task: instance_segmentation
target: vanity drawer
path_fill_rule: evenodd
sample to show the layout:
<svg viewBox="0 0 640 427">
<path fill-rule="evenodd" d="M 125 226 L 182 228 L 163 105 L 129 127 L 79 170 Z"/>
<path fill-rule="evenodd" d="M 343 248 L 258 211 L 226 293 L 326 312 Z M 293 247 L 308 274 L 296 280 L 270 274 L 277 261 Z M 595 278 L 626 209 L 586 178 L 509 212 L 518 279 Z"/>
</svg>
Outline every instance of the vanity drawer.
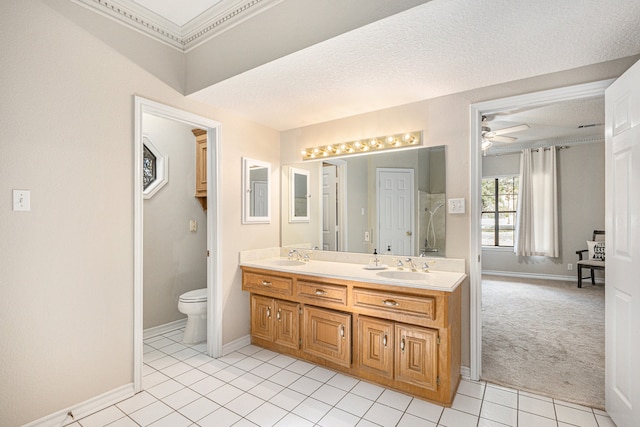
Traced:
<svg viewBox="0 0 640 427">
<path fill-rule="evenodd" d="M 249 272 L 243 272 L 243 290 L 260 293 L 283 295 L 290 296 L 292 295 L 293 282 L 292 278 L 272 275 L 260 274 Z"/>
<path fill-rule="evenodd" d="M 302 302 L 306 302 L 315 303 L 324 302 L 346 306 L 347 302 L 347 287 L 341 285 L 327 284 L 319 282 L 307 281 L 298 279 L 296 289 L 296 294 Z"/>
<path fill-rule="evenodd" d="M 407 315 L 428 320 L 435 320 L 436 298 L 431 296 L 405 295 L 389 292 L 355 287 L 353 290 L 353 306 L 362 309 L 364 313 L 379 317 L 380 313 L 384 312 L 390 314 Z M 396 318 L 394 315 L 390 317 Z"/>
</svg>

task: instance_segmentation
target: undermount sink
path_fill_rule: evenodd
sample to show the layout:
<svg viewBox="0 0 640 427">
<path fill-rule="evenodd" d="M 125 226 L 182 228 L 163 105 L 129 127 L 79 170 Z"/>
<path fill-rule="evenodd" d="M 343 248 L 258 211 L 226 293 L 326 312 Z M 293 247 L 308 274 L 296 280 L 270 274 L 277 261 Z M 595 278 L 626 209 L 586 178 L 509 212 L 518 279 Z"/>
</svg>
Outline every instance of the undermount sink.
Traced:
<svg viewBox="0 0 640 427">
<path fill-rule="evenodd" d="M 299 260 L 291 259 L 277 259 L 273 260 L 269 260 L 268 263 L 278 266 L 298 266 L 303 265 L 306 263 L 304 262 Z"/>
<path fill-rule="evenodd" d="M 381 277 L 393 279 L 404 280 L 425 280 L 429 277 L 428 273 L 410 271 L 398 270 L 393 270 L 389 271 L 382 271 L 375 274 Z"/>
</svg>

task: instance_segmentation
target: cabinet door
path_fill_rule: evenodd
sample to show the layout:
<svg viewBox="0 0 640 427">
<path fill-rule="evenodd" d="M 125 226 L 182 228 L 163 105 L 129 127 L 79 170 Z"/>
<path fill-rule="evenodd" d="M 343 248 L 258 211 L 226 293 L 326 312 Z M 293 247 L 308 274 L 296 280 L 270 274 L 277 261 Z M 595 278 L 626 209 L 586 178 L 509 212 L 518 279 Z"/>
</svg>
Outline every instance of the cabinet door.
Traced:
<svg viewBox="0 0 640 427">
<path fill-rule="evenodd" d="M 273 299 L 271 298 L 261 296 L 252 294 L 251 297 L 251 335 L 255 337 L 267 340 L 272 341 L 274 336 L 273 325 Z"/>
<path fill-rule="evenodd" d="M 300 304 L 278 300 L 274 300 L 275 322 L 275 331 L 274 342 L 277 344 L 297 349 L 299 348 L 299 312 Z"/>
<path fill-rule="evenodd" d="M 437 330 L 400 324 L 395 324 L 395 376 L 396 380 L 422 387 L 435 391 L 437 390 L 437 380 L 438 346 L 437 342 L 438 334 Z"/>
<path fill-rule="evenodd" d="M 206 132 L 203 137 L 198 137 L 196 141 L 196 196 L 207 196 L 207 143 Z"/>
<path fill-rule="evenodd" d="M 394 330 L 393 323 L 382 320 L 360 316 L 358 322 L 359 350 L 359 364 L 361 369 L 372 371 L 381 376 L 393 379 L 393 334 Z"/>
<path fill-rule="evenodd" d="M 304 306 L 303 312 L 304 322 L 303 350 L 307 353 L 320 357 L 342 366 L 351 367 L 351 314 L 313 307 Z"/>
</svg>

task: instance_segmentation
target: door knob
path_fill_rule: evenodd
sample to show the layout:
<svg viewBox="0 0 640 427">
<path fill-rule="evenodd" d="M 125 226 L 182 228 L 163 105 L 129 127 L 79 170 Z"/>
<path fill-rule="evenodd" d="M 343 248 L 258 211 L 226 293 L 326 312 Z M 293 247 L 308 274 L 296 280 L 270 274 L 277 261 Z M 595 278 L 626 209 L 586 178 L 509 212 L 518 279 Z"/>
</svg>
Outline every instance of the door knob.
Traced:
<svg viewBox="0 0 640 427">
<path fill-rule="evenodd" d="M 412 231 L 407 231 L 406 234 L 406 236 L 412 236 Z"/>
</svg>

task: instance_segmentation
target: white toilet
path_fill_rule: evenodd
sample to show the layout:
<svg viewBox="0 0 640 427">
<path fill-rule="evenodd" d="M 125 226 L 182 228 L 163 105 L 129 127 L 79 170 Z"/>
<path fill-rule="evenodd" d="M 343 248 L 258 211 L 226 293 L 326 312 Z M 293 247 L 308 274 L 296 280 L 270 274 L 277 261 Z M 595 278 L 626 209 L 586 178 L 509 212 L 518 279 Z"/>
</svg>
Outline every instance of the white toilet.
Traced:
<svg viewBox="0 0 640 427">
<path fill-rule="evenodd" d="M 179 296 L 178 310 L 182 313 L 188 316 L 183 338 L 183 343 L 188 344 L 194 344 L 206 340 L 206 335 L 207 327 L 206 323 L 207 313 L 207 288 L 189 291 Z"/>
</svg>

